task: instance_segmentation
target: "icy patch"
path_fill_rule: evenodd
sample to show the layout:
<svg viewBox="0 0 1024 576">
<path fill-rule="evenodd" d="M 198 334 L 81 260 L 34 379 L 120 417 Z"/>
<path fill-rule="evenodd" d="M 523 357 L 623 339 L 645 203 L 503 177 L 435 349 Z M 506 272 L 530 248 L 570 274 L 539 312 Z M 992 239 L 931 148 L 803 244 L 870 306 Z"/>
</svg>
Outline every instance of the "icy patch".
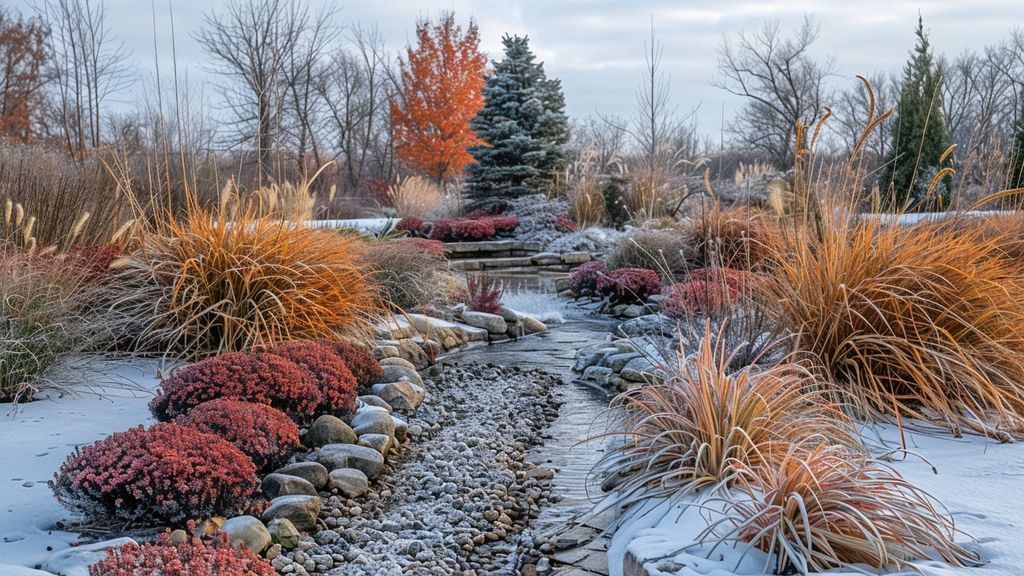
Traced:
<svg viewBox="0 0 1024 576">
<path fill-rule="evenodd" d="M 502 304 L 510 309 L 533 317 L 547 325 L 559 324 L 564 323 L 565 302 L 554 294 L 524 290 L 503 293 Z"/>
</svg>

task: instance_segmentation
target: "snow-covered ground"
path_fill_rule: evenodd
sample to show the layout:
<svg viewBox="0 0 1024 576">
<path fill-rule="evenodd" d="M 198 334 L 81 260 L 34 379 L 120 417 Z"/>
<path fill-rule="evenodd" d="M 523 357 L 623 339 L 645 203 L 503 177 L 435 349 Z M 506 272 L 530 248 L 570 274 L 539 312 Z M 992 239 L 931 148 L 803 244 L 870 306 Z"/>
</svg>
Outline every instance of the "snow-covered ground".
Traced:
<svg viewBox="0 0 1024 576">
<path fill-rule="evenodd" d="M 552 293 L 534 291 L 530 290 L 517 290 L 503 293 L 501 304 L 517 312 L 529 315 L 548 325 L 564 323 L 565 300 Z"/>
<path fill-rule="evenodd" d="M 343 228 L 350 228 L 371 234 L 378 234 L 390 224 L 397 224 L 398 218 L 382 218 L 343 219 L 331 220 L 313 220 L 305 222 L 308 226 L 316 228 L 330 228 L 334 229 Z"/>
<path fill-rule="evenodd" d="M 908 450 L 916 454 L 889 464 L 907 479 L 933 496 L 947 508 L 959 530 L 973 537 L 961 536 L 964 546 L 979 553 L 986 565 L 975 568 L 954 568 L 938 562 L 921 562 L 901 574 L 922 574 L 926 576 L 1020 576 L 1024 571 L 1024 442 L 1001 444 L 976 436 L 955 439 L 947 433 L 907 433 Z M 637 557 L 651 560 L 645 563 L 649 573 L 661 576 L 760 576 L 766 574 L 766 555 L 758 551 L 721 547 L 708 557 L 707 550 L 695 549 L 684 550 L 707 525 L 695 506 L 683 512 L 662 502 L 652 502 L 642 515 L 637 515 L 615 533 L 609 555 L 610 576 L 620 576 L 627 547 Z M 863 431 L 865 442 L 878 454 L 899 446 L 899 431 L 892 425 L 877 425 Z M 829 571 L 833 575 L 850 576 L 879 573 L 862 566 Z"/>
<path fill-rule="evenodd" d="M 47 483 L 68 455 L 78 446 L 89 444 L 108 435 L 134 426 L 153 422 L 147 406 L 158 383 L 157 374 L 158 360 L 108 361 L 91 361 L 86 377 L 92 381 L 88 389 L 78 394 L 44 398 L 20 405 L 0 404 L 0 503 L 0 574 L 8 574 L 3 564 L 34 567 L 53 551 L 65 548 L 79 535 L 52 529 L 57 521 L 72 519 L 72 515 L 56 502 Z"/>
</svg>

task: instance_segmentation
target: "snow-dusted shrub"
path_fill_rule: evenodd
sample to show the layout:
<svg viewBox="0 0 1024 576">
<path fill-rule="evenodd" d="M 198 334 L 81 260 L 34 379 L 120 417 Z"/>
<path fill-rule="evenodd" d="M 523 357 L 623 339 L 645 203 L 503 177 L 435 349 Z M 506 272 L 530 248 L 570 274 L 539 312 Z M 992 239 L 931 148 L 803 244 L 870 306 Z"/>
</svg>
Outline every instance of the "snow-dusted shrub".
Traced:
<svg viewBox="0 0 1024 576">
<path fill-rule="evenodd" d="M 281 410 L 300 423 L 312 420 L 322 402 L 322 397 L 312 374 L 284 357 L 269 353 L 234 352 L 206 359 L 178 370 L 162 382 L 160 391 L 148 406 L 158 420 L 167 421 L 185 413 L 203 402 L 217 398 L 228 398 L 271 405 Z"/>
<path fill-rule="evenodd" d="M 328 413 L 340 416 L 348 416 L 354 413 L 358 393 L 356 379 L 342 358 L 331 347 L 316 341 L 289 341 L 274 346 L 270 352 L 290 360 L 313 375 L 321 394 L 322 400 L 318 409 L 318 413 Z"/>
<path fill-rule="evenodd" d="M 607 256 L 608 266 L 613 269 L 622 268 L 643 268 L 655 270 L 665 280 L 682 277 L 687 270 L 686 247 L 684 238 L 674 229 L 659 230 L 655 229 L 641 229 L 621 238 Z"/>
<path fill-rule="evenodd" d="M 444 254 L 444 244 L 440 241 L 421 238 L 408 238 L 399 240 L 369 243 L 363 253 L 362 259 L 373 280 L 381 289 L 382 300 L 390 307 L 400 310 L 407 310 L 419 305 L 430 305 L 446 302 L 452 284 L 456 283 Z"/>
<path fill-rule="evenodd" d="M 213 434 L 230 442 L 251 458 L 258 470 L 267 470 L 281 465 L 299 444 L 299 428 L 287 415 L 271 406 L 225 398 L 219 398 L 199 404 L 185 415 L 177 417 L 176 422 L 202 432 Z"/>
<path fill-rule="evenodd" d="M 349 370 L 355 378 L 357 384 L 361 389 L 365 389 L 381 381 L 384 375 L 383 371 L 378 362 L 367 347 L 340 340 L 320 340 L 319 342 L 332 350 L 342 359 Z"/>
<path fill-rule="evenodd" d="M 586 291 L 592 293 L 596 292 L 598 278 L 605 272 L 607 268 L 603 261 L 593 260 L 582 264 L 571 272 L 569 282 L 569 289 L 578 295 Z"/>
<path fill-rule="evenodd" d="M 650 295 L 660 294 L 660 278 L 654 270 L 639 268 L 622 268 L 598 276 L 596 284 L 597 291 L 602 295 L 608 297 L 613 303 L 638 302 L 644 302 Z"/>
<path fill-rule="evenodd" d="M 129 543 L 123 546 L 108 549 L 107 557 L 89 567 L 89 576 L 276 576 L 276 572 L 272 565 L 244 547 L 233 548 L 224 534 L 207 543 L 194 536 L 184 542 L 176 544 L 172 542 L 168 532 L 161 535 L 157 541 L 141 544 Z"/>
<path fill-rule="evenodd" d="M 182 522 L 187 519 L 241 514 L 253 508 L 251 498 L 258 487 L 255 466 L 250 458 L 228 441 L 211 434 L 174 423 L 161 423 L 148 428 L 139 427 L 116 433 L 72 453 L 56 473 L 49 484 L 59 502 L 71 511 L 83 514 L 87 519 L 145 524 Z"/>
</svg>

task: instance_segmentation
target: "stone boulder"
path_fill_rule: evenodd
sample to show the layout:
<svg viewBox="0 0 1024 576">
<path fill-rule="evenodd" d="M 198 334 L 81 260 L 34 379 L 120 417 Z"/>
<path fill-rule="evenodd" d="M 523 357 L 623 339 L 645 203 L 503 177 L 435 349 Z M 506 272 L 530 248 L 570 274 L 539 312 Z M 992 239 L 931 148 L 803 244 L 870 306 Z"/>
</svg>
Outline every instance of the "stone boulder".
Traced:
<svg viewBox="0 0 1024 576">
<path fill-rule="evenodd" d="M 393 437 L 385 434 L 368 433 L 370 434 L 364 434 L 359 437 L 358 445 L 371 448 L 379 452 L 383 455 L 387 455 L 394 441 Z"/>
<path fill-rule="evenodd" d="M 321 500 L 319 496 L 298 495 L 288 495 L 274 498 L 262 515 L 262 520 L 267 523 L 280 518 L 289 520 L 297 530 L 309 532 L 315 529 L 321 506 Z M 336 445 L 340 446 L 353 446 L 351 445 Z"/>
<path fill-rule="evenodd" d="M 326 414 L 318 417 L 309 428 L 303 439 L 304 444 L 311 448 L 318 448 L 324 445 L 331 444 L 356 443 L 357 435 L 348 424 L 335 416 Z"/>
<path fill-rule="evenodd" d="M 369 488 L 368 479 L 366 475 L 358 469 L 344 468 L 334 470 L 330 473 L 329 482 L 329 488 L 333 490 L 335 489 L 341 494 L 348 498 L 357 498 L 367 493 Z"/>
<path fill-rule="evenodd" d="M 390 438 L 394 436 L 394 421 L 390 413 L 385 410 L 379 408 L 366 406 L 357 411 L 352 420 L 353 429 L 356 435 L 360 437 L 366 434 L 381 434 Z M 408 385 L 408 383 L 402 382 L 397 384 L 404 384 Z"/>
<path fill-rule="evenodd" d="M 375 384 L 371 389 L 373 394 L 381 398 L 391 409 L 405 412 L 414 410 L 419 407 L 424 397 L 424 392 L 422 386 L 413 383 L 405 380 Z"/>
<path fill-rule="evenodd" d="M 301 535 L 292 522 L 286 518 L 276 518 L 267 523 L 267 530 L 271 537 L 273 543 L 277 544 L 286 549 L 294 548 L 298 545 Z"/>
<path fill-rule="evenodd" d="M 468 325 L 487 330 L 490 334 L 505 334 L 508 329 L 505 319 L 498 315 L 481 312 L 467 310 L 462 313 L 462 320 Z"/>
<path fill-rule="evenodd" d="M 384 458 L 381 453 L 369 447 L 347 444 L 335 444 L 322 447 L 317 457 L 318 462 L 332 470 L 343 468 L 357 468 L 370 478 L 376 477 L 380 472 L 384 463 Z"/>
<path fill-rule="evenodd" d="M 415 369 L 404 366 L 399 366 L 391 364 L 382 364 L 383 376 L 381 382 L 407 381 L 419 385 L 423 385 L 422 377 Z"/>
<path fill-rule="evenodd" d="M 273 473 L 278 474 L 296 476 L 306 480 L 318 490 L 324 488 L 328 481 L 328 470 L 322 465 L 316 462 L 299 462 L 284 466 Z"/>
<path fill-rule="evenodd" d="M 122 546 L 129 543 L 137 543 L 131 538 L 123 537 L 110 540 L 68 548 L 53 553 L 44 560 L 41 566 L 43 571 L 60 576 L 89 576 L 89 566 L 106 558 L 108 549 Z"/>
<path fill-rule="evenodd" d="M 271 534 L 261 520 L 249 515 L 230 518 L 224 523 L 221 530 L 227 537 L 232 546 L 247 549 L 258 554 L 272 544 Z"/>
<path fill-rule="evenodd" d="M 272 473 L 265 476 L 261 484 L 261 489 L 263 493 L 267 498 L 272 499 L 282 496 L 291 495 L 308 495 L 313 496 L 317 495 L 317 488 L 309 481 L 301 477 L 290 475 L 276 473 Z"/>
</svg>

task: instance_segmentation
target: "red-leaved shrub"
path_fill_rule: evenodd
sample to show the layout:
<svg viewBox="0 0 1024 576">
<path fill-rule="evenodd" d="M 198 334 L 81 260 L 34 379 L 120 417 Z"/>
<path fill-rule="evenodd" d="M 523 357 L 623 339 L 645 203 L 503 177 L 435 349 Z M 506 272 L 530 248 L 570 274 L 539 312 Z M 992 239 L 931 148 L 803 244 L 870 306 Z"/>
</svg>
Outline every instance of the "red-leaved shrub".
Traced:
<svg viewBox="0 0 1024 576">
<path fill-rule="evenodd" d="M 487 219 L 442 219 L 435 222 L 431 231 L 430 238 L 444 242 L 473 241 L 487 240 L 492 238 L 497 234 L 494 225 Z"/>
<path fill-rule="evenodd" d="M 410 216 L 403 217 L 396 225 L 395 228 L 398 231 L 406 232 L 412 235 L 419 234 L 425 222 L 422 219 Z"/>
<path fill-rule="evenodd" d="M 286 414 L 270 406 L 227 398 L 218 398 L 200 404 L 176 419 L 177 423 L 207 433 L 213 434 L 230 442 L 251 458 L 258 470 L 267 470 L 281 465 L 299 444 L 299 428 Z"/>
<path fill-rule="evenodd" d="M 689 317 L 696 313 L 710 314 L 714 315 L 725 312 L 729 306 L 738 303 L 741 299 L 750 295 L 757 287 L 758 277 L 753 273 L 742 270 L 721 267 L 697 269 L 691 272 L 687 280 L 669 289 L 666 300 L 661 304 L 661 312 L 671 317 L 680 319 Z"/>
<path fill-rule="evenodd" d="M 569 287 L 575 294 L 580 295 L 585 291 L 589 291 L 589 293 L 595 293 L 597 288 L 597 280 L 606 270 L 606 266 L 604 262 L 597 260 L 594 260 L 584 263 L 571 272 L 569 282 Z"/>
<path fill-rule="evenodd" d="M 314 417 L 322 399 L 313 374 L 280 355 L 262 352 L 233 352 L 206 359 L 178 370 L 161 383 L 161 391 L 148 405 L 157 420 L 166 421 L 183 414 L 201 403 L 217 398 L 228 398 L 271 405 L 286 413 L 296 422 L 305 423 Z"/>
<path fill-rule="evenodd" d="M 613 303 L 636 302 L 643 302 L 651 295 L 660 294 L 660 279 L 657 273 L 653 270 L 641 268 L 622 268 L 602 275 L 597 278 L 596 287 L 599 293 L 610 298 Z"/>
<path fill-rule="evenodd" d="M 205 542 L 195 536 L 177 545 L 170 540 L 169 532 L 164 532 L 156 542 L 140 544 L 132 543 L 108 549 L 107 557 L 89 567 L 89 576 L 276 576 L 276 571 L 268 562 L 245 548 L 233 548 L 223 534 L 209 542 Z"/>
<path fill-rule="evenodd" d="M 490 223 L 497 234 L 508 234 L 514 231 L 519 226 L 519 220 L 514 216 L 493 216 L 482 220 Z"/>
<path fill-rule="evenodd" d="M 348 416 L 355 412 L 357 392 L 357 380 L 344 361 L 333 348 L 316 341 L 290 341 L 275 345 L 270 351 L 291 361 L 312 374 L 317 383 L 322 399 L 318 412 L 342 416 Z"/>
<path fill-rule="evenodd" d="M 486 276 L 472 276 L 467 279 L 467 286 L 465 290 L 459 290 L 455 297 L 456 301 L 466 304 L 468 310 L 493 314 L 498 314 L 501 309 L 501 300 L 504 290 L 501 282 Z"/>
<path fill-rule="evenodd" d="M 558 215 L 554 222 L 554 227 L 556 231 L 564 233 L 573 232 L 577 230 L 577 223 L 570 217 L 566 215 Z"/>
<path fill-rule="evenodd" d="M 374 384 L 379 383 L 384 376 L 384 372 L 377 361 L 366 347 L 339 340 L 320 340 L 319 342 L 333 350 L 344 362 L 354 377 L 360 389 L 368 389 Z"/>
<path fill-rule="evenodd" d="M 92 282 L 101 280 L 111 274 L 110 265 L 122 254 L 122 250 L 119 246 L 112 244 L 80 246 L 72 247 L 64 256 L 66 263 L 84 276 L 87 281 Z"/>
<path fill-rule="evenodd" d="M 187 519 L 214 516 L 231 516 L 252 511 L 252 498 L 258 486 L 255 466 L 250 458 L 231 443 L 216 436 L 174 423 L 159 423 L 147 429 L 141 426 L 117 433 L 73 452 L 48 483 L 58 501 L 69 510 L 83 514 L 87 519 L 126 522 L 134 524 L 178 523 Z"/>
<path fill-rule="evenodd" d="M 444 243 L 440 241 L 431 239 L 410 237 L 411 238 L 404 238 L 392 241 L 406 246 L 430 256 L 443 256 L 445 249 Z"/>
</svg>

